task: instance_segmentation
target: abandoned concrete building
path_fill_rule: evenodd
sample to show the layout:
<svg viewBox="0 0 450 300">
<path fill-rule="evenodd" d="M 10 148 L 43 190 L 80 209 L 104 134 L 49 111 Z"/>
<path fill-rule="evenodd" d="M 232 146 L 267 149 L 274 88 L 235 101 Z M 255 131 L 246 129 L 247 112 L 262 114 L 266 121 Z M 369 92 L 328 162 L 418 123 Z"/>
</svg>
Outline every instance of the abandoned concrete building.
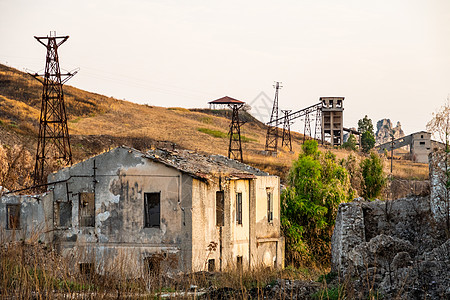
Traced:
<svg viewBox="0 0 450 300">
<path fill-rule="evenodd" d="M 329 142 L 333 146 L 340 146 L 343 142 L 343 109 L 344 111 L 343 105 L 344 97 L 320 97 L 320 101 L 322 104 L 321 112 L 322 110 L 322 142 L 325 141 Z"/>
<path fill-rule="evenodd" d="M 203 271 L 218 271 L 234 268 L 249 269 L 260 265 L 281 268 L 284 263 L 284 243 L 280 228 L 280 177 L 270 175 L 247 165 L 219 156 L 206 156 L 183 150 L 172 152 L 164 150 L 154 150 L 144 153 L 127 147 L 119 147 L 49 175 L 49 190 L 44 194 L 29 196 L 3 196 L 0 205 L 1 220 L 0 226 L 3 238 L 26 238 L 36 233 L 50 243 L 64 256 L 73 259 L 76 266 L 94 268 L 99 272 L 125 259 L 128 270 L 134 274 L 136 270 L 169 273 Z"/>
<path fill-rule="evenodd" d="M 420 131 L 415 133 L 396 139 L 392 141 L 381 144 L 375 147 L 379 153 L 383 153 L 385 150 L 389 151 L 397 149 L 404 147 L 408 148 L 412 160 L 416 162 L 423 163 L 428 163 L 428 156 L 435 148 L 442 147 L 441 143 L 431 140 L 431 133 L 424 131 Z"/>
</svg>

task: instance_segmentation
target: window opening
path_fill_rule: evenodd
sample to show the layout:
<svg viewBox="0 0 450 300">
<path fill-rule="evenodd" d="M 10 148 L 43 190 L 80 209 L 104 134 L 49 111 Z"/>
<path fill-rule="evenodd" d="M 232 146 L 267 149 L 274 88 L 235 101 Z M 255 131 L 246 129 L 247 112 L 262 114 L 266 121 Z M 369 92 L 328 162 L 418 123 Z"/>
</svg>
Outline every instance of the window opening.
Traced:
<svg viewBox="0 0 450 300">
<path fill-rule="evenodd" d="M 214 272 L 215 270 L 215 259 L 209 259 L 208 262 L 208 271 L 210 272 Z"/>
<path fill-rule="evenodd" d="M 9 204 L 6 206 L 7 220 L 7 229 L 20 229 L 20 204 Z"/>
<path fill-rule="evenodd" d="M 91 278 L 94 274 L 95 270 L 94 263 L 80 263 L 79 266 L 80 274 L 81 274 L 89 278 Z"/>
<path fill-rule="evenodd" d="M 152 255 L 154 256 L 147 257 L 144 259 L 144 263 L 146 274 L 150 276 L 151 277 L 159 278 L 160 274 L 160 263 L 162 259 L 163 258 L 159 255 Z"/>
<path fill-rule="evenodd" d="M 94 227 L 95 225 L 95 194 L 93 193 L 80 193 L 79 196 L 79 216 L 80 226 L 83 227 Z"/>
<path fill-rule="evenodd" d="M 236 220 L 237 224 L 242 225 L 242 193 L 236 193 Z"/>
<path fill-rule="evenodd" d="M 224 226 L 224 192 L 222 191 L 217 191 L 216 194 L 216 226 Z"/>
<path fill-rule="evenodd" d="M 267 190 L 267 218 L 269 223 L 271 223 L 273 220 L 273 195 L 271 191 L 269 190 Z"/>
<path fill-rule="evenodd" d="M 156 193 L 145 193 L 144 196 L 144 212 L 145 220 L 144 227 L 149 228 L 160 228 L 160 192 Z"/>
<path fill-rule="evenodd" d="M 243 257 L 241 256 L 237 256 L 237 269 L 238 271 L 242 271 L 243 269 Z"/>
<path fill-rule="evenodd" d="M 72 203 L 70 202 L 56 202 L 56 207 L 55 214 L 57 217 L 57 222 L 58 220 L 57 226 L 66 228 L 71 227 L 72 221 Z"/>
</svg>

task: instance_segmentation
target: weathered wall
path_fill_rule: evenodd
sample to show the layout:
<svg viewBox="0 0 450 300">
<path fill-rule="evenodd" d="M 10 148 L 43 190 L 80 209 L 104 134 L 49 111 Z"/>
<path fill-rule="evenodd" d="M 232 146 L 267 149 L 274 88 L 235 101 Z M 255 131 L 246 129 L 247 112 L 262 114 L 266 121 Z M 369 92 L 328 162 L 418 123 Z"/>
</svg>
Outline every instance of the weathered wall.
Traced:
<svg viewBox="0 0 450 300">
<path fill-rule="evenodd" d="M 192 211 L 193 217 L 193 270 L 207 270 L 207 259 L 215 259 L 216 270 L 224 270 L 237 267 L 237 257 L 241 256 L 244 269 L 263 265 L 271 267 L 282 267 L 284 260 L 284 246 L 280 228 L 279 178 L 275 176 L 259 176 L 255 179 L 229 179 L 223 178 L 219 181 L 205 183 L 194 179 L 193 184 L 193 207 Z M 216 226 L 216 191 L 224 190 L 224 227 Z M 267 196 L 266 188 L 270 188 L 273 194 L 274 219 L 270 224 L 267 219 Z M 242 224 L 237 224 L 236 215 L 236 193 L 242 193 Z M 208 246 L 211 242 L 215 243 L 217 249 L 209 251 Z"/>
<path fill-rule="evenodd" d="M 450 191 L 446 189 L 446 185 L 448 180 L 448 175 L 446 174 L 450 168 L 450 157 L 446 156 L 445 152 L 441 150 L 437 151 L 438 152 L 433 152 L 430 156 L 429 171 L 430 177 L 430 181 L 431 189 L 430 187 L 431 210 L 434 220 L 437 222 L 450 223 Z"/>
<path fill-rule="evenodd" d="M 86 252 L 92 255 L 94 247 L 97 267 L 103 262 L 116 260 L 119 252 L 126 248 L 131 248 L 130 252 L 141 257 L 135 261 L 142 262 L 144 258 L 156 254 L 162 254 L 166 259 L 170 253 L 177 269 L 190 268 L 190 260 L 182 260 L 187 257 L 180 254 L 182 250 L 189 252 L 190 238 L 186 224 L 182 222 L 186 218 L 182 209 L 183 205 L 190 207 L 191 191 L 188 184 L 186 190 L 182 189 L 181 180 L 187 181 L 180 172 L 176 170 L 142 157 L 141 153 L 122 148 L 118 148 L 107 153 L 90 159 L 50 176 L 49 182 L 59 182 L 54 185 L 54 197 L 56 201 L 71 203 L 72 207 L 71 225 L 55 231 L 56 243 L 67 257 L 75 252 L 80 253 Z M 144 228 L 144 194 L 149 192 L 160 192 L 161 214 L 160 228 Z M 81 227 L 79 223 L 79 196 L 81 192 L 95 192 L 95 227 Z M 137 266 L 130 266 L 130 271 L 135 271 Z"/>
<path fill-rule="evenodd" d="M 282 268 L 284 265 L 284 241 L 281 237 L 280 199 L 280 194 L 279 185 L 280 187 L 279 177 L 275 176 L 265 176 L 263 177 L 259 177 L 255 184 L 256 196 L 259 201 L 256 205 L 256 246 L 257 250 L 254 258 L 254 265 L 261 264 L 261 263 L 266 266 Z M 268 209 L 267 192 L 271 192 L 273 196 L 273 219 L 269 223 L 268 216 Z"/>
<path fill-rule="evenodd" d="M 353 283 L 358 298 L 369 291 L 378 292 L 387 299 L 394 298 L 400 295 L 402 299 L 447 299 L 450 295 L 450 260 L 449 241 L 445 234 L 444 223 L 435 221 L 432 216 L 429 197 L 412 197 L 390 201 L 377 201 L 371 202 L 357 201 L 341 204 L 339 207 L 332 239 L 332 271 L 339 273 L 344 278 L 353 278 Z"/>
<path fill-rule="evenodd" d="M 25 240 L 32 239 L 36 241 L 39 240 L 50 244 L 52 240 L 53 218 L 53 199 L 51 193 L 43 193 L 45 194 L 27 195 L 18 195 L 4 196 L 0 198 L 0 241 L 4 242 L 9 241 Z M 6 208 L 8 204 L 16 204 L 20 205 L 20 225 L 19 229 L 7 229 L 7 212 Z"/>
</svg>

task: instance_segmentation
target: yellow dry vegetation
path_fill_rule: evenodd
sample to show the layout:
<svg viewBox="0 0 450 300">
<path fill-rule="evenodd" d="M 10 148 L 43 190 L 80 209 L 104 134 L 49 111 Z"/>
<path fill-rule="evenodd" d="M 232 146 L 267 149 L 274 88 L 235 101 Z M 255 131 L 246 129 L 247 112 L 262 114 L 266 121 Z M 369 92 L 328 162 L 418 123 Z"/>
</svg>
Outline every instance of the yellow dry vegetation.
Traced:
<svg viewBox="0 0 450 300">
<path fill-rule="evenodd" d="M 212 131 L 228 132 L 230 120 L 223 114 L 217 114 L 217 111 L 197 110 L 190 110 L 178 107 L 170 108 L 137 104 L 85 91 L 69 86 L 65 86 L 64 91 L 70 136 L 85 137 L 89 136 L 99 140 L 106 136 L 111 137 L 126 144 L 125 140 L 131 138 L 155 141 L 165 141 L 176 144 L 180 147 L 206 153 L 227 155 L 228 149 L 228 139 L 221 136 L 215 136 L 207 133 Z M 27 74 L 0 64 L 0 115 L 1 125 L 22 134 L 37 135 L 42 86 L 37 81 Z M 293 152 L 281 148 L 277 157 L 264 155 L 266 129 L 265 125 L 255 120 L 247 122 L 242 128 L 241 134 L 248 138 L 243 144 L 244 158 L 245 162 L 269 172 L 285 177 L 293 160 L 297 159 L 303 139 L 303 135 L 293 132 L 292 137 Z M 396 166 L 394 176 L 404 178 L 427 178 L 427 168 L 420 164 L 409 163 L 402 161 L 395 161 Z M 84 150 L 88 146 L 80 140 L 72 146 L 79 160 L 116 146 L 118 144 L 106 144 L 112 139 L 105 139 L 96 149 Z M 346 158 L 350 152 L 343 149 L 331 149 L 338 159 Z M 321 147 L 321 152 L 328 149 Z M 34 150 L 34 145 L 29 148 Z M 360 156 L 355 154 L 360 161 Z"/>
</svg>

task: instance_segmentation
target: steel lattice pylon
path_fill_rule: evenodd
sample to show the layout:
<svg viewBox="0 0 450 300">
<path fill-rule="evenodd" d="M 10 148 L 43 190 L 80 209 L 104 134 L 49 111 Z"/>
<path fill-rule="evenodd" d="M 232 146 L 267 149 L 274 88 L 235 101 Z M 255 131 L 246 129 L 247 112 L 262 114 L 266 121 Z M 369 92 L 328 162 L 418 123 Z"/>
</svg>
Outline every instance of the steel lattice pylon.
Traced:
<svg viewBox="0 0 450 300">
<path fill-rule="evenodd" d="M 282 112 L 284 115 L 283 127 L 282 138 L 282 147 L 284 147 L 285 146 L 289 148 L 289 151 L 292 151 L 292 146 L 290 128 L 290 124 L 289 115 L 292 110 L 282 110 Z"/>
<path fill-rule="evenodd" d="M 303 143 L 306 140 L 311 138 L 311 133 L 310 118 L 309 116 L 310 112 L 307 112 L 305 115 L 304 130 Z"/>
<path fill-rule="evenodd" d="M 279 122 L 278 113 L 278 92 L 281 87 L 281 82 L 277 82 L 274 86 L 276 90 L 275 93 L 274 102 L 270 120 L 268 123 L 266 138 L 265 151 L 266 151 L 273 153 L 277 153 L 278 131 Z"/>
<path fill-rule="evenodd" d="M 54 171 L 55 167 L 70 165 L 72 164 L 72 156 L 70 144 L 62 85 L 77 72 L 61 74 L 57 49 L 70 37 L 68 36 L 58 36 L 50 34 L 50 36 L 44 37 L 35 37 L 38 42 L 47 48 L 45 71 L 44 74 L 29 74 L 43 84 L 39 132 L 34 173 L 34 185 L 41 185 L 46 183 L 45 175 L 49 172 Z M 65 76 L 63 81 L 60 76 Z"/>
<path fill-rule="evenodd" d="M 229 106 L 232 110 L 232 120 L 230 126 L 229 134 L 230 138 L 229 143 L 228 158 L 234 159 L 243 162 L 242 148 L 240 130 L 240 126 L 244 123 L 239 120 L 239 109 L 243 107 L 243 104 L 234 104 Z"/>
<path fill-rule="evenodd" d="M 316 112 L 315 125 L 315 130 L 314 139 L 318 140 L 320 139 L 322 144 L 323 144 L 322 131 L 322 113 L 321 108 L 317 108 Z"/>
</svg>

